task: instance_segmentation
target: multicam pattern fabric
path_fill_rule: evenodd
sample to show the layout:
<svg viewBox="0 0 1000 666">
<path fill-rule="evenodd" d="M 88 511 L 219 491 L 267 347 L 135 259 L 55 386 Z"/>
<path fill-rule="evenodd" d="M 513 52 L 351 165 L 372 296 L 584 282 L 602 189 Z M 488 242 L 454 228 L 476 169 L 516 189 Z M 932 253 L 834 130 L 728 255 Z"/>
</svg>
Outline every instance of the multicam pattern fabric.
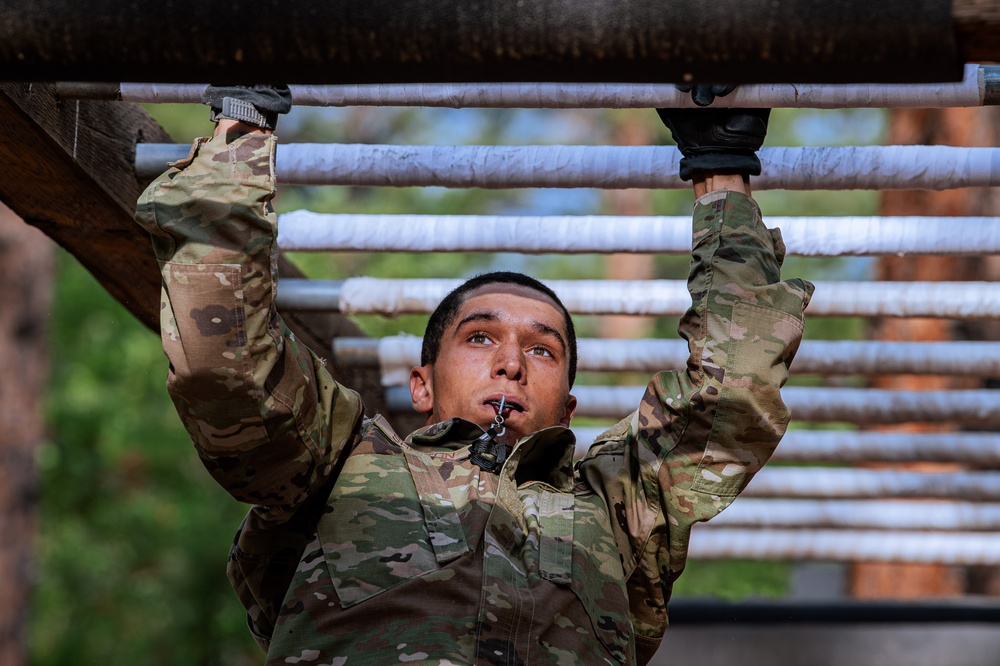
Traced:
<svg viewBox="0 0 1000 666">
<path fill-rule="evenodd" d="M 228 571 L 269 664 L 627 664 L 648 662 L 667 626 L 667 603 L 673 583 L 683 570 L 692 526 L 721 512 L 769 458 L 790 419 L 779 393 L 802 334 L 802 312 L 813 290 L 809 283 L 778 278 L 784 250 L 779 233 L 767 231 L 751 198 L 735 193 L 713 192 L 696 203 L 690 287 L 693 303 L 679 326 L 692 351 L 686 369 L 656 374 L 636 412 L 608 431 L 574 467 L 572 432 L 561 427 L 547 428 L 519 442 L 498 474 L 483 472 L 469 461 L 469 445 L 483 430 L 459 418 L 429 426 L 402 440 L 380 416 L 365 420 L 359 396 L 334 382 L 319 359 L 295 340 L 276 313 L 276 220 L 269 203 L 274 194 L 274 138 L 251 132 L 198 141 L 190 154 L 150 186 L 138 203 L 137 219 L 150 233 L 163 270 L 162 339 L 170 364 L 167 387 L 207 469 L 235 498 L 252 504 L 231 551 Z"/>
</svg>

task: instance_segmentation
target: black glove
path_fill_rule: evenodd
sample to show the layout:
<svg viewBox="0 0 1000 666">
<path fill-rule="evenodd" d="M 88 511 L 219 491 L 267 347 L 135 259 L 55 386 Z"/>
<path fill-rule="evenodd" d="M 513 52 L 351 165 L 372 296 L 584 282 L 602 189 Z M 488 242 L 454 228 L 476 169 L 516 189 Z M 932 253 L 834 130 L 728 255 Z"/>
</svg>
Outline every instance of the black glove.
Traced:
<svg viewBox="0 0 1000 666">
<path fill-rule="evenodd" d="M 680 91 L 685 93 L 690 92 L 693 102 L 698 106 L 704 107 L 712 104 L 717 96 L 720 97 L 725 96 L 732 92 L 737 86 L 729 84 L 677 84 L 675 87 Z"/>
<path fill-rule="evenodd" d="M 760 175 L 761 165 L 756 153 L 763 143 L 766 135 L 770 109 L 714 109 L 657 109 L 660 118 L 669 129 L 683 156 L 680 162 L 679 176 L 686 181 L 698 174 L 707 172 L 752 175 Z"/>
<path fill-rule="evenodd" d="M 212 108 L 212 121 L 224 118 L 230 118 L 270 130 L 275 128 L 278 114 L 288 113 L 292 105 L 291 93 L 287 85 L 221 86 L 209 85 L 202 96 L 202 102 Z"/>
</svg>

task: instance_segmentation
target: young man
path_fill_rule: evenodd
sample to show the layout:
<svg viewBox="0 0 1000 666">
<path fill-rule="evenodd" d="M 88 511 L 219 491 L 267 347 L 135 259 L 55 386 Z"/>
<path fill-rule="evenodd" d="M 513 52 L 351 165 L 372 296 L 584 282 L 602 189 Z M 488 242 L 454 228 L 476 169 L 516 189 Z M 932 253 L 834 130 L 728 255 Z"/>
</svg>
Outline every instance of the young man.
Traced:
<svg viewBox="0 0 1000 666">
<path fill-rule="evenodd" d="M 229 573 L 269 664 L 355 664 L 409 662 L 432 664 L 627 664 L 648 662 L 665 631 L 671 586 L 684 567 L 691 526 L 723 510 L 769 458 L 790 417 L 778 394 L 802 334 L 802 313 L 813 287 L 801 280 L 780 281 L 781 235 L 767 231 L 749 194 L 749 174 L 760 173 L 754 153 L 765 137 L 767 113 L 752 111 L 662 111 L 683 153 L 682 176 L 693 179 L 696 195 L 690 287 L 693 303 L 679 326 L 692 351 L 686 369 L 657 373 L 634 413 L 609 430 L 575 467 L 571 430 L 576 352 L 572 320 L 554 293 L 524 275 L 494 274 L 473 281 L 447 298 L 429 322 L 421 363 L 409 379 L 414 408 L 427 415 L 427 426 L 401 439 L 381 416 L 366 419 L 359 395 L 333 381 L 321 361 L 290 334 L 275 311 L 276 220 L 269 203 L 274 194 L 273 107 L 254 90 L 233 88 L 224 93 L 256 104 L 246 112 L 229 102 L 221 106 L 214 138 L 197 141 L 192 153 L 151 185 L 138 203 L 137 219 L 151 233 L 163 276 L 163 345 L 170 362 L 167 387 L 207 469 L 236 499 L 253 505 L 230 552 Z"/>
</svg>

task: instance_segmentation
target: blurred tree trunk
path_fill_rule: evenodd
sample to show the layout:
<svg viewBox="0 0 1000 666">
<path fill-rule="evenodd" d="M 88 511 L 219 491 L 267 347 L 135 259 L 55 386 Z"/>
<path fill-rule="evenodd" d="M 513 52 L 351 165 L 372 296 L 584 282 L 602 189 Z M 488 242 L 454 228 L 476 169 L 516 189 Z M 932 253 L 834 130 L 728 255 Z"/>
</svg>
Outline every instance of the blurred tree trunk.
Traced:
<svg viewBox="0 0 1000 666">
<path fill-rule="evenodd" d="M 987 576 L 970 576 L 963 568 L 935 565 L 864 563 L 853 567 L 851 582 L 853 596 L 867 598 L 908 598 L 957 595 L 966 592 L 984 592 L 998 583 Z M 994 109 L 969 109 L 907 109 L 893 111 L 887 144 L 940 144 L 962 146 L 997 146 L 996 124 L 1000 118 Z M 960 257 L 908 256 L 879 259 L 877 279 L 889 281 L 955 281 L 1000 279 L 1000 267 L 995 257 L 980 256 Z M 996 191 L 962 189 L 939 192 L 890 191 L 883 193 L 881 214 L 886 215 L 996 215 L 1000 201 Z M 942 319 L 913 319 L 885 318 L 875 324 L 872 338 L 895 341 L 937 341 L 961 339 L 1000 339 L 996 322 L 977 321 L 959 322 Z M 872 387 L 905 390 L 942 390 L 983 387 L 980 379 L 908 375 L 876 378 Z M 934 424 L 901 426 L 912 431 L 955 430 L 957 424 Z M 946 471 L 956 466 L 914 464 L 911 469 Z"/>
<path fill-rule="evenodd" d="M 35 559 L 33 549 L 37 522 L 38 494 L 34 452 L 44 435 L 41 401 L 47 377 L 47 346 L 46 325 L 51 299 L 53 276 L 52 242 L 36 229 L 27 225 L 0 203 L 0 363 L 0 450 L 0 664 L 15 666 L 26 664 L 26 632 L 29 600 Z"/>
<path fill-rule="evenodd" d="M 617 121 L 614 127 L 613 144 L 623 146 L 647 146 L 653 143 L 655 125 L 650 121 L 648 112 L 643 109 L 641 115 L 633 111 L 616 114 Z M 653 254 L 607 254 L 605 258 L 605 278 L 611 280 L 651 280 L 654 276 Z M 652 214 L 652 190 L 636 189 L 602 191 L 605 213 L 609 215 L 632 216 L 647 216 Z M 599 337 L 606 338 L 640 339 L 650 336 L 654 323 L 654 318 L 622 315 L 608 315 L 600 319 Z"/>
</svg>

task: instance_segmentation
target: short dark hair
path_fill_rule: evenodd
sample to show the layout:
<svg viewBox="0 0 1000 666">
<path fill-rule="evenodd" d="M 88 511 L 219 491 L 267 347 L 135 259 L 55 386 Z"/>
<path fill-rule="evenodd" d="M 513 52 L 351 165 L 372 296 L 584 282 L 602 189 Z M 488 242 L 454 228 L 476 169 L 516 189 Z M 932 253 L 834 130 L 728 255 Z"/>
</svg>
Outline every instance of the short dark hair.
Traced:
<svg viewBox="0 0 1000 666">
<path fill-rule="evenodd" d="M 434 364 L 439 353 L 442 338 L 446 330 L 453 322 L 470 292 L 482 286 L 492 284 L 513 284 L 529 288 L 550 298 L 562 313 L 566 330 L 568 351 L 568 377 L 570 386 L 574 385 L 577 369 L 577 346 L 575 328 L 570 314 L 554 291 L 536 279 L 521 273 L 505 271 L 497 271 L 478 275 L 469 279 L 448 293 L 430 316 L 423 338 L 420 365 Z"/>
</svg>

